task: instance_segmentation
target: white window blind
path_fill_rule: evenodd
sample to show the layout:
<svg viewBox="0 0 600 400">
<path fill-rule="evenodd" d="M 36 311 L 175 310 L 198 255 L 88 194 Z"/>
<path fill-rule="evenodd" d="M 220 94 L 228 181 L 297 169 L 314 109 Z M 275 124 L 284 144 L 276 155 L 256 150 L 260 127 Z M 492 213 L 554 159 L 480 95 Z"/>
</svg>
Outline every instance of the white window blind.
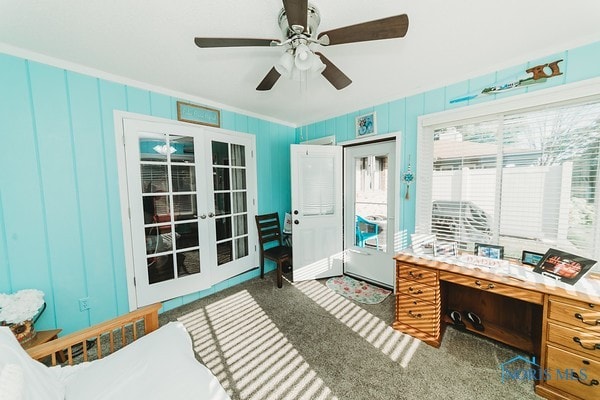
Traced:
<svg viewBox="0 0 600 400">
<path fill-rule="evenodd" d="M 552 247 L 587 257 L 597 257 L 593 249 L 600 247 L 596 224 L 598 203 L 596 199 L 600 156 L 600 100 L 591 102 L 553 106 L 538 110 L 528 110 L 490 116 L 474 122 L 456 123 L 446 126 L 427 129 L 423 138 L 419 139 L 419 186 L 429 184 L 430 188 L 420 188 L 417 209 L 418 231 L 435 233 L 438 239 L 458 242 L 462 249 L 471 249 L 474 242 L 498 244 L 505 247 L 505 256 L 519 258 L 523 250 L 543 252 Z"/>
</svg>

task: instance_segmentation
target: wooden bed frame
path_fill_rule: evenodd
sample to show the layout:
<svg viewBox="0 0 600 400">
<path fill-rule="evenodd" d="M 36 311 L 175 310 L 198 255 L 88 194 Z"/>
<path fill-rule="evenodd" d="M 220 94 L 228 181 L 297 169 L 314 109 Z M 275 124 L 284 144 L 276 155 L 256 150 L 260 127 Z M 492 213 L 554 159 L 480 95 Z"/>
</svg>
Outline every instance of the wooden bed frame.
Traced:
<svg viewBox="0 0 600 400">
<path fill-rule="evenodd" d="M 121 316 L 64 336 L 52 341 L 26 349 L 28 353 L 33 359 L 40 360 L 49 357 L 52 366 L 57 365 L 57 356 L 70 365 L 73 365 L 73 346 L 81 346 L 83 361 L 91 361 L 90 358 L 97 359 L 102 358 L 102 338 L 109 343 L 109 350 L 107 355 L 115 352 L 115 337 L 119 349 L 137 339 L 141 332 L 138 332 L 138 323 L 143 322 L 143 334 L 147 334 L 159 328 L 158 317 L 158 311 L 162 306 L 161 302 L 148 306 L 144 307 Z M 96 350 L 92 357 L 88 351 L 88 341 L 95 341 Z"/>
</svg>

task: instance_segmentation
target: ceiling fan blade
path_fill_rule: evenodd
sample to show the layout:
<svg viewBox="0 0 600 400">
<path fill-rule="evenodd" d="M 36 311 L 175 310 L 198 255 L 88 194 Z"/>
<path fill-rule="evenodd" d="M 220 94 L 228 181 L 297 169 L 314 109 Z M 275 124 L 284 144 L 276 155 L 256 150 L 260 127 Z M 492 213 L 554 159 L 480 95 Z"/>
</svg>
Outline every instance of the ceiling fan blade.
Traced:
<svg viewBox="0 0 600 400">
<path fill-rule="evenodd" d="M 268 39 L 237 38 L 202 38 L 196 37 L 194 40 L 196 45 L 202 48 L 225 47 L 235 47 L 258 46 L 271 46 L 273 42 L 280 43 L 280 40 Z"/>
<path fill-rule="evenodd" d="M 351 79 L 347 76 L 319 51 L 314 53 L 319 56 L 326 67 L 321 74 L 338 90 L 340 90 L 346 87 L 352 83 Z"/>
<path fill-rule="evenodd" d="M 281 76 L 279 72 L 273 67 L 267 74 L 259 84 L 256 89 L 258 91 L 266 91 L 271 89 L 280 77 Z"/>
<path fill-rule="evenodd" d="M 307 27 L 308 4 L 308 0 L 283 0 L 283 3 L 288 22 L 289 27 L 293 30 L 293 25 L 303 26 L 303 31 L 306 31 Z"/>
<path fill-rule="evenodd" d="M 408 16 L 405 14 L 395 16 L 348 26 L 320 33 L 317 37 L 326 45 L 334 45 L 348 43 L 377 40 L 404 37 L 407 32 L 409 24 Z"/>
</svg>

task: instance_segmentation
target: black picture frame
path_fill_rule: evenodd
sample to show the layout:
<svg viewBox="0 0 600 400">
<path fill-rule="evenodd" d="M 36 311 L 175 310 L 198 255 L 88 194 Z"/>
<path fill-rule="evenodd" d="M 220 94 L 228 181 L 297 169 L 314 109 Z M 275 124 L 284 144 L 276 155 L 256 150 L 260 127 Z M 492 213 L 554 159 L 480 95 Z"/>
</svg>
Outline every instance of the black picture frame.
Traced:
<svg viewBox="0 0 600 400">
<path fill-rule="evenodd" d="M 539 262 L 544 256 L 544 254 L 542 253 L 533 252 L 525 250 L 522 251 L 521 263 L 525 265 L 536 266 Z"/>
<path fill-rule="evenodd" d="M 475 243 L 474 250 L 475 255 L 493 259 L 502 260 L 504 255 L 504 246 L 492 245 L 491 244 Z"/>
<path fill-rule="evenodd" d="M 596 261 L 559 250 L 550 248 L 544 255 L 542 259 L 534 269 L 533 272 L 539 273 L 544 276 L 550 277 L 558 281 L 573 285 L 587 273 L 596 263 Z"/>
</svg>

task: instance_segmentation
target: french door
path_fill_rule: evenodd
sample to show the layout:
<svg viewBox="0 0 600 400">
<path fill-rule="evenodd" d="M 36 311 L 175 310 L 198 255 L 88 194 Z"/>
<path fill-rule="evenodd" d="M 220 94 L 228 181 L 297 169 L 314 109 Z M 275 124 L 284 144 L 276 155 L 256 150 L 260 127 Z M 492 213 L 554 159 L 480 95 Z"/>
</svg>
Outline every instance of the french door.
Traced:
<svg viewBox="0 0 600 400">
<path fill-rule="evenodd" d="M 137 307 L 207 289 L 212 285 L 256 266 L 256 231 L 250 227 L 256 212 L 256 183 L 253 141 L 249 135 L 223 133 L 215 129 L 163 122 L 123 119 L 127 192 L 129 207 L 129 233 L 131 237 L 132 267 Z"/>
</svg>

